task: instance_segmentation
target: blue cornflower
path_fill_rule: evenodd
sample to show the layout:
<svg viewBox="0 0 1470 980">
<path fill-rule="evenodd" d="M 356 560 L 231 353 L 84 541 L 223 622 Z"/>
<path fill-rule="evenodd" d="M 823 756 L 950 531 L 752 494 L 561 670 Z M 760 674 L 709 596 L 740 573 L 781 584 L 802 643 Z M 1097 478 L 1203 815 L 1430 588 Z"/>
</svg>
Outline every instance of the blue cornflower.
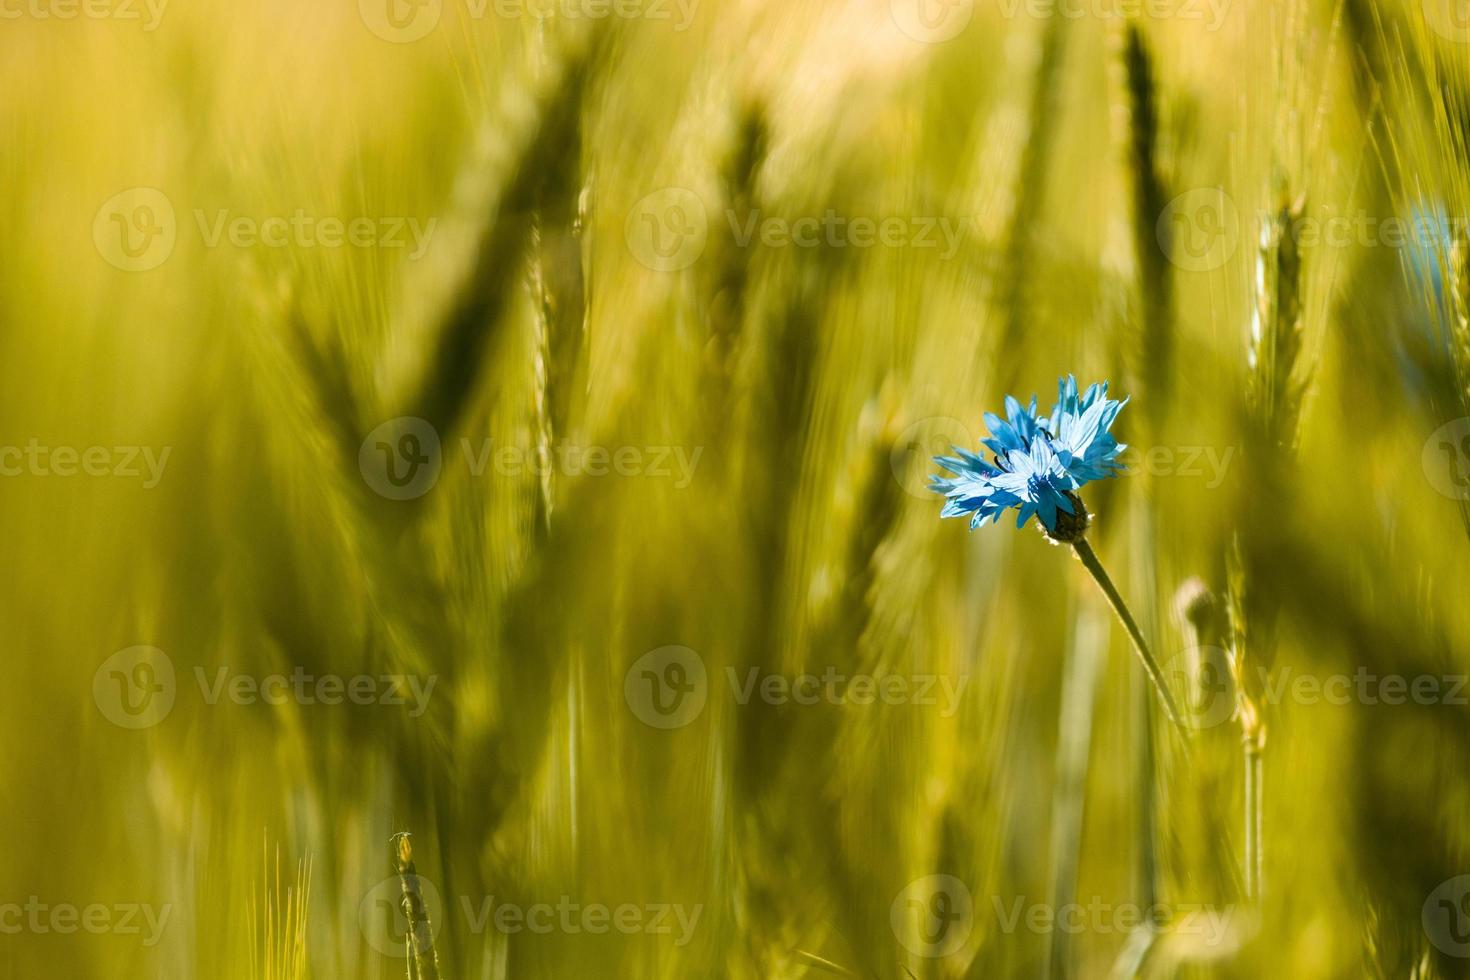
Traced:
<svg viewBox="0 0 1470 980">
<path fill-rule="evenodd" d="M 1453 322 L 1452 299 L 1446 288 L 1445 273 L 1452 262 L 1455 234 L 1448 211 L 1442 203 L 1436 201 L 1414 205 L 1410 219 L 1413 232 L 1404 251 L 1408 275 L 1415 292 L 1409 299 L 1407 320 L 1395 320 L 1392 335 L 1395 357 L 1402 381 L 1412 397 L 1424 397 L 1432 394 L 1437 378 L 1454 372 L 1450 335 L 1444 325 Z"/>
<path fill-rule="evenodd" d="M 971 515 L 971 529 L 988 521 L 998 521 L 1002 513 L 1015 506 L 1020 528 L 1035 514 L 1049 536 L 1064 541 L 1078 540 L 1086 531 L 1088 516 L 1075 492 L 1087 483 L 1115 475 L 1122 467 L 1117 457 L 1127 447 L 1118 443 L 1108 431 L 1125 403 L 1107 398 L 1107 382 L 1092 385 L 1081 393 L 1071 374 L 1059 382 L 1058 399 L 1049 416 L 1038 416 L 1035 396 L 1026 407 L 1009 395 L 1005 400 L 1006 419 L 987 412 L 984 418 L 992 436 L 982 442 L 992 455 L 989 462 L 980 454 L 955 447 L 956 456 L 936 458 L 936 462 L 956 476 L 935 476 L 930 488 L 946 497 L 941 517 Z"/>
<path fill-rule="evenodd" d="M 1005 399 L 1006 419 L 987 413 L 984 417 L 992 437 L 982 441 L 991 456 L 955 447 L 955 455 L 935 459 L 951 476 L 935 476 L 930 488 L 946 497 L 941 517 L 971 516 L 971 530 L 1015 506 L 1020 528 L 1035 514 L 1050 542 L 1069 544 L 1122 622 L 1159 696 L 1166 715 L 1183 731 L 1181 717 L 1161 670 L 1129 609 L 1085 537 L 1091 519 L 1076 491 L 1090 482 L 1112 476 L 1124 467 L 1117 459 L 1126 446 L 1117 443 L 1108 431 L 1126 402 L 1107 399 L 1107 382 L 1092 385 L 1080 394 L 1075 378 L 1069 375 L 1059 382 L 1058 399 L 1049 417 L 1038 416 L 1035 396 L 1025 408 L 1013 396 Z"/>
</svg>

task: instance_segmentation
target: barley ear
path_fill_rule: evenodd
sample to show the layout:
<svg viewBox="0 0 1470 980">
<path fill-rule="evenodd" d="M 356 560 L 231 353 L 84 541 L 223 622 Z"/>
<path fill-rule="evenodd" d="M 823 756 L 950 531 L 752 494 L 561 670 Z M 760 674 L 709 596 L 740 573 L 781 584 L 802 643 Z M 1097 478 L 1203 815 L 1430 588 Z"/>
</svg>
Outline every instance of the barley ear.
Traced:
<svg viewBox="0 0 1470 980">
<path fill-rule="evenodd" d="M 441 980 L 441 976 L 429 911 L 426 907 L 412 855 L 412 834 L 399 832 L 390 839 L 390 867 L 399 878 L 401 889 L 401 904 L 408 926 L 407 942 L 408 948 L 408 975 L 411 980 Z"/>
<path fill-rule="evenodd" d="M 720 391 L 718 405 L 723 409 L 723 397 L 732 377 L 749 299 L 751 252 L 736 241 L 731 228 L 745 226 L 753 212 L 759 212 L 758 178 L 766 157 L 771 126 L 765 106 L 758 99 L 744 103 L 739 112 L 735 137 L 721 168 L 721 181 L 724 203 L 731 220 L 722 230 L 714 246 L 714 266 L 706 371 Z"/>
<path fill-rule="evenodd" d="M 1303 199 L 1281 204 L 1262 224 L 1257 254 L 1254 308 L 1250 336 L 1248 406 L 1255 433 L 1262 444 L 1253 448 L 1270 456 L 1294 449 L 1305 381 L 1296 377 L 1303 346 L 1303 333 L 1300 253 L 1294 232 L 1304 213 Z"/>
<path fill-rule="evenodd" d="M 1448 289 L 1450 305 L 1449 327 L 1445 339 L 1454 387 L 1455 409 L 1470 417 L 1470 242 L 1463 228 L 1457 228 L 1446 259 Z M 1457 503 L 1465 533 L 1470 537 L 1470 500 L 1461 498 Z"/>
<path fill-rule="evenodd" d="M 1246 461 L 1254 491 L 1240 522 L 1231 556 L 1232 652 L 1243 719 L 1259 717 L 1260 701 L 1248 674 L 1269 671 L 1274 657 L 1269 635 L 1272 617 L 1247 572 L 1249 554 L 1256 552 L 1251 539 L 1269 524 L 1261 502 L 1275 499 L 1295 449 L 1306 379 L 1300 368 L 1303 346 L 1301 258 L 1293 232 L 1303 212 L 1302 201 L 1282 203 L 1262 224 L 1257 252 L 1255 298 L 1248 353 Z"/>
<path fill-rule="evenodd" d="M 1227 563 L 1230 582 L 1230 663 L 1237 696 L 1237 716 L 1243 743 L 1244 783 L 1244 858 L 1246 895 L 1254 900 L 1260 900 L 1264 867 L 1264 752 L 1268 732 L 1265 684 L 1275 660 L 1274 602 L 1254 575 L 1266 546 L 1261 535 L 1270 533 L 1269 502 L 1279 499 L 1295 451 L 1307 376 L 1303 364 L 1303 304 L 1302 263 L 1295 232 L 1304 211 L 1304 201 L 1283 196 L 1281 204 L 1262 223 L 1256 259 L 1255 299 L 1248 352 L 1246 458 L 1252 495 L 1244 507 Z"/>
<path fill-rule="evenodd" d="M 549 85 L 541 103 L 538 122 L 524 145 L 500 197 L 482 229 L 471 270 L 450 304 L 435 342 L 435 351 L 409 411 L 431 422 L 443 437 L 454 430 L 463 418 L 487 368 L 487 352 L 511 297 L 516 277 L 533 243 L 533 220 L 537 205 L 548 191 L 548 175 L 557 174 L 566 147 L 574 143 L 589 69 L 590 52 L 583 50 L 568 55 L 555 82 Z"/>
<path fill-rule="evenodd" d="M 1470 241 L 1462 228 L 1455 233 L 1448 255 L 1449 291 L 1452 308 L 1449 336 L 1450 353 L 1459 397 L 1462 405 L 1470 405 Z"/>
<path fill-rule="evenodd" d="M 1157 221 L 1166 208 L 1165 185 L 1158 166 L 1158 135 L 1159 127 L 1153 57 L 1137 24 L 1128 24 L 1122 56 L 1127 95 L 1129 148 L 1129 167 L 1133 181 L 1133 235 L 1141 302 L 1141 331 L 1138 344 L 1138 380 L 1149 397 L 1151 425 L 1157 435 L 1159 420 L 1167 413 L 1172 347 L 1172 280 L 1167 259 L 1171 243 L 1158 237 L 1170 233 L 1170 226 Z"/>
<path fill-rule="evenodd" d="M 582 242 L 583 210 L 591 196 L 585 186 L 578 183 L 576 171 L 581 155 L 580 126 L 571 128 L 571 140 L 536 193 L 537 202 L 530 230 L 530 259 L 526 280 L 533 302 L 533 395 L 538 455 L 541 461 L 538 529 L 547 529 L 555 503 L 554 467 L 547 464 L 566 437 L 575 384 L 581 363 L 587 326 L 585 255 Z"/>
</svg>

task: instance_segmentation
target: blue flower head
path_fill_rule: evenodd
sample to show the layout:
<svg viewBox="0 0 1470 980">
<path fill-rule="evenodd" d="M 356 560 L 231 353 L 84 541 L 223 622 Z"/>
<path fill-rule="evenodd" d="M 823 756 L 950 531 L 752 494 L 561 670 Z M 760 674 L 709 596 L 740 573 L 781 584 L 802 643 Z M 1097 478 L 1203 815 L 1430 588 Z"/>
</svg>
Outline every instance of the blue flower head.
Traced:
<svg viewBox="0 0 1470 980">
<path fill-rule="evenodd" d="M 1035 396 L 1025 408 L 1013 396 L 1005 398 L 1006 419 L 987 412 L 985 420 L 992 437 L 982 441 L 992 458 L 956 447 L 955 456 L 937 457 L 936 462 L 955 476 L 935 476 L 929 488 L 946 497 L 941 517 L 971 516 L 970 529 L 989 521 L 998 521 L 1002 513 L 1015 506 L 1020 528 L 1035 514 L 1049 536 L 1065 541 L 1082 537 L 1089 519 L 1075 491 L 1090 482 L 1113 476 L 1123 468 L 1117 457 L 1127 446 L 1118 443 L 1108 431 L 1126 402 L 1107 399 L 1107 383 L 1093 384 L 1080 394 L 1075 378 L 1070 375 L 1060 381 L 1058 399 L 1049 416 L 1038 416 Z"/>
</svg>

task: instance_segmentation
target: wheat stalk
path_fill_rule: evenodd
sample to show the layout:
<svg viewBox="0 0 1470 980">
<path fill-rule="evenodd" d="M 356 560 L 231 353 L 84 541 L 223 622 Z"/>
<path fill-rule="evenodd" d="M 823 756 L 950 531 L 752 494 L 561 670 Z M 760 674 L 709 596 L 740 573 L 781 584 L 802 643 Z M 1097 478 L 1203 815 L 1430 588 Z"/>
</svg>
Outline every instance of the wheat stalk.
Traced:
<svg viewBox="0 0 1470 980">
<path fill-rule="evenodd" d="M 1444 342 L 1453 385 L 1452 402 L 1466 416 L 1470 416 L 1470 243 L 1461 225 L 1453 230 L 1453 239 L 1446 257 L 1446 276 L 1451 313 Z M 1464 530 L 1470 537 L 1470 500 L 1462 496 L 1457 502 Z"/>
<path fill-rule="evenodd" d="M 410 402 L 416 414 L 432 423 L 443 437 L 454 430 L 464 415 L 490 360 L 486 355 L 512 294 L 512 285 L 531 244 L 538 203 L 546 199 L 557 200 L 562 188 L 551 185 L 549 177 L 567 172 L 561 164 L 568 145 L 575 145 L 582 100 L 595 51 L 581 46 L 565 56 L 552 81 L 547 83 L 536 126 L 526 141 L 477 243 L 473 265 L 444 315 L 431 361 Z"/>
<path fill-rule="evenodd" d="M 1129 126 L 1129 170 L 1133 179 L 1133 238 L 1141 300 L 1141 329 L 1138 380 L 1148 396 L 1146 412 L 1154 435 L 1159 431 L 1158 421 L 1167 415 L 1173 342 L 1172 305 L 1172 277 L 1169 264 L 1171 224 L 1158 222 L 1166 207 L 1167 196 L 1158 161 L 1159 126 L 1154 64 L 1150 50 L 1139 26 L 1130 22 L 1126 29 L 1121 58 L 1124 70 Z"/>
<path fill-rule="evenodd" d="M 1165 209 L 1167 196 L 1160 163 L 1159 96 L 1154 58 L 1141 26 L 1132 20 L 1124 26 L 1121 52 L 1114 65 L 1121 64 L 1127 124 L 1127 170 L 1132 182 L 1132 239 L 1139 300 L 1139 323 L 1133 352 L 1135 384 L 1143 397 L 1144 442 L 1155 445 L 1161 439 L 1169 409 L 1174 339 L 1172 300 L 1174 283 L 1170 263 L 1172 226 L 1159 220 Z M 1162 810 L 1153 717 L 1146 688 L 1135 673 L 1136 725 L 1133 750 L 1139 799 L 1137 810 L 1140 897 L 1144 904 L 1153 905 L 1159 894 L 1158 824 Z M 1158 555 L 1156 536 L 1156 498 L 1148 481 L 1133 513 L 1133 535 L 1138 555 Z M 1135 932 L 1113 968 L 1131 977 L 1151 953 L 1156 936 L 1155 930 L 1146 924 Z M 1134 576 L 1142 594 L 1152 598 L 1158 594 L 1153 562 L 1135 564 Z M 1149 676 L 1155 687 L 1168 692 L 1156 664 Z M 1166 695 L 1166 704 L 1178 730 L 1179 710 Z"/>
<path fill-rule="evenodd" d="M 1231 662 L 1244 755 L 1245 821 L 1244 849 L 1246 893 L 1257 900 L 1262 893 L 1264 818 L 1264 755 L 1267 735 L 1265 684 L 1275 660 L 1275 646 L 1271 634 L 1275 609 L 1247 574 L 1243 553 L 1266 528 L 1266 510 L 1284 483 L 1286 466 L 1295 451 L 1306 381 L 1299 370 L 1303 349 L 1301 258 L 1293 231 L 1305 210 L 1301 199 L 1283 202 L 1262 224 L 1256 258 L 1255 302 L 1248 355 L 1247 412 L 1247 457 L 1254 489 L 1252 512 L 1243 517 L 1230 560 Z"/>
<path fill-rule="evenodd" d="M 550 464 L 559 441 L 564 439 L 573 391 L 587 328 L 585 257 L 581 245 L 586 216 L 584 209 L 591 193 L 586 186 L 578 193 L 575 172 L 580 150 L 580 126 L 571 129 L 572 144 L 557 159 L 556 167 L 537 191 L 538 202 L 531 225 L 528 282 L 533 301 L 533 395 L 535 410 L 537 450 L 541 457 L 539 505 L 542 519 L 536 523 L 543 530 L 548 526 L 555 505 L 554 480 L 556 468 Z"/>
<path fill-rule="evenodd" d="M 407 935 L 408 955 L 408 980 L 441 980 L 439 961 L 434 942 L 433 928 L 429 912 L 424 900 L 412 854 L 412 834 L 399 832 L 390 839 L 390 868 L 399 879 L 402 895 L 402 906 L 408 925 Z"/>
<path fill-rule="evenodd" d="M 727 398 L 747 312 L 751 274 L 751 250 L 736 242 L 733 233 L 721 232 L 713 259 L 708 348 L 705 365 L 706 375 L 717 389 L 714 401 L 716 424 L 723 424 Z M 735 224 L 743 227 L 753 211 L 760 209 L 757 184 L 760 170 L 766 158 L 770 124 L 765 107 L 757 100 L 743 105 L 739 113 L 735 138 L 721 169 L 721 181 L 725 205 Z M 721 223 L 722 230 L 732 227 L 732 223 Z"/>
</svg>

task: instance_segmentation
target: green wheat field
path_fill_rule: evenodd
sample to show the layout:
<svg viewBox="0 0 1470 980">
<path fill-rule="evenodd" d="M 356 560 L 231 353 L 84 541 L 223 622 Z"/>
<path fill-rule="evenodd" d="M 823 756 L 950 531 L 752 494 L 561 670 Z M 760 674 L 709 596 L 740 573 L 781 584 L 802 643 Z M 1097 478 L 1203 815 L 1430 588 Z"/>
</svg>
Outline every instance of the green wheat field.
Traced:
<svg viewBox="0 0 1470 980">
<path fill-rule="evenodd" d="M 1470 974 L 1470 9 L 1442 0 L 0 0 L 0 609 L 9 678 L 0 706 L 0 977 L 30 980 L 682 980 L 1108 978 L 1454 978 Z M 979 448 L 1008 393 L 1048 408 L 1067 374 L 1130 400 L 1113 425 L 1128 471 L 1077 491 L 1093 520 L 1086 538 L 1138 626 L 1136 644 L 1085 563 L 1029 526 L 941 520 L 934 457 Z"/>
</svg>

